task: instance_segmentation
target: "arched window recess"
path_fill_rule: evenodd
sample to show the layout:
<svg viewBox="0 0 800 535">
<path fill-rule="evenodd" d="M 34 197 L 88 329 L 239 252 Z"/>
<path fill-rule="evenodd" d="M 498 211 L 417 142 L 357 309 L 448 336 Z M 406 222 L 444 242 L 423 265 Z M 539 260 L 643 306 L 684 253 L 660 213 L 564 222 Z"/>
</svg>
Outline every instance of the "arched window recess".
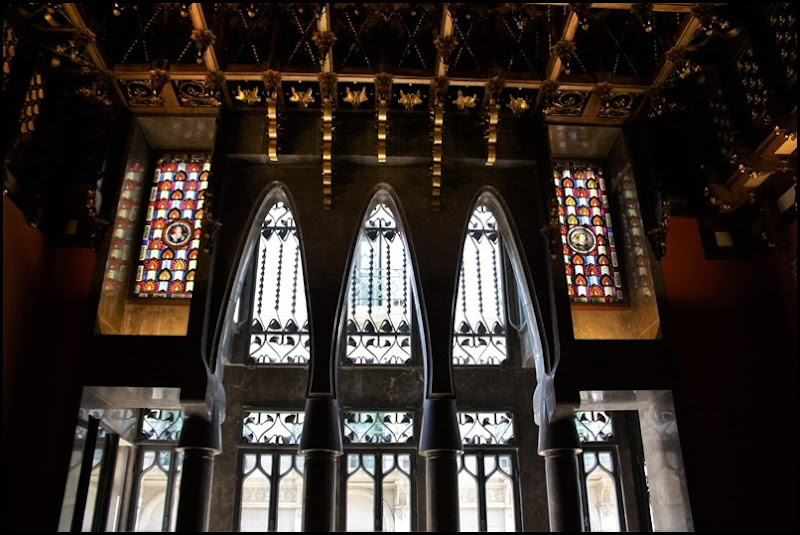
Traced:
<svg viewBox="0 0 800 535">
<path fill-rule="evenodd" d="M 305 265 L 300 234 L 287 190 L 280 184 L 271 184 L 262 202 L 251 219 L 252 223 L 246 235 L 230 289 L 221 328 L 218 361 L 252 365 L 291 365 L 306 364 L 310 358 L 310 336 Z"/>
<path fill-rule="evenodd" d="M 496 365 L 534 367 L 538 385 L 534 395 L 534 410 L 537 423 L 543 395 L 549 408 L 554 406 L 553 376 L 557 363 L 551 356 L 544 331 L 539 306 L 523 252 L 520 248 L 515 229 L 508 216 L 508 211 L 496 190 L 487 186 L 478 194 L 467 225 L 459 270 L 459 284 L 454 317 L 453 346 L 453 366 Z"/>
<path fill-rule="evenodd" d="M 343 365 L 412 365 L 420 362 L 415 347 L 425 351 L 422 315 L 413 259 L 397 201 L 388 186 L 378 185 L 368 203 L 352 250 L 349 273 L 344 290 L 339 325 L 339 355 Z"/>
</svg>

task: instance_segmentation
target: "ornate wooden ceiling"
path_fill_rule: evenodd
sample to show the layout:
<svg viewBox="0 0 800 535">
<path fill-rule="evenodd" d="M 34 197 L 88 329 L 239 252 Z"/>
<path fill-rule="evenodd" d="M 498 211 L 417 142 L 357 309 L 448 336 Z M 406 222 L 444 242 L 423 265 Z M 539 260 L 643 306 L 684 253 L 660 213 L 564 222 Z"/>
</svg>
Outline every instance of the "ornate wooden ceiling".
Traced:
<svg viewBox="0 0 800 535">
<path fill-rule="evenodd" d="M 417 3 L 17 3 L 7 4 L 4 13 L 4 94 L 14 56 L 5 52 L 31 36 L 38 46 L 28 57 L 48 62 L 48 76 L 57 73 L 59 91 L 77 96 L 95 109 L 124 107 L 136 114 L 215 116 L 222 108 L 268 115 L 268 158 L 278 159 L 278 123 L 293 111 L 319 113 L 323 123 L 323 161 L 331 162 L 332 114 L 352 110 L 373 111 L 377 121 L 379 161 L 386 158 L 386 119 L 416 112 L 431 113 L 432 188 L 435 200 L 441 172 L 443 117 L 448 113 L 474 114 L 487 128 L 480 142 L 488 165 L 495 163 L 498 121 L 541 114 L 550 123 L 617 126 L 640 120 L 662 121 L 652 135 L 670 137 L 681 128 L 692 151 L 704 150 L 703 174 L 713 165 L 713 177 L 704 179 L 705 197 L 718 213 L 732 213 L 753 202 L 753 192 L 769 182 L 780 182 L 778 194 L 796 181 L 796 8 L 793 4 L 597 3 L 447 4 Z M 665 189 L 683 193 L 698 187 L 676 172 Z M 27 111 L 35 115 L 37 100 L 25 100 L 19 127 L 27 130 Z M 323 165 L 323 185 L 330 189 L 330 165 Z M 7 124 L 4 133 L 24 136 Z M 670 111 L 683 112 L 673 125 Z M 33 84 L 17 93 L 32 95 Z"/>
<path fill-rule="evenodd" d="M 200 113 L 221 105 L 239 108 L 264 107 L 271 90 L 285 107 L 319 108 L 320 74 L 335 73 L 334 106 L 375 106 L 376 74 L 387 73 L 395 87 L 405 86 L 404 94 L 420 92 L 418 104 L 400 98 L 399 91 L 392 93 L 391 109 L 403 110 L 431 103 L 430 89 L 438 77 L 448 80 L 447 108 L 459 109 L 458 90 L 484 103 L 489 82 L 494 78 L 503 113 L 520 113 L 537 105 L 562 119 L 617 124 L 639 113 L 644 105 L 643 93 L 667 81 L 675 69 L 668 53 L 687 45 L 702 25 L 694 3 L 632 4 L 605 3 L 591 4 L 441 4 L 169 3 L 69 3 L 60 4 L 17 4 L 24 17 L 40 20 L 40 28 L 64 40 L 52 47 L 68 68 L 78 69 L 83 76 L 80 91 L 102 103 L 115 98 L 134 111 Z M 348 90 L 367 97 L 358 102 L 346 99 Z M 295 99 L 296 94 L 308 94 L 309 99 Z"/>
</svg>

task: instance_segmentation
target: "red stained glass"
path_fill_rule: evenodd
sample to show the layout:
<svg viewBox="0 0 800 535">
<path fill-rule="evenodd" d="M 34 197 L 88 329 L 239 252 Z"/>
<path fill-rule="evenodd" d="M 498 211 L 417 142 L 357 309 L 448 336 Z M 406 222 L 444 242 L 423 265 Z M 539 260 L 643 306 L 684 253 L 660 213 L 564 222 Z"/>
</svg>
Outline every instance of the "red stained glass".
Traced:
<svg viewBox="0 0 800 535">
<path fill-rule="evenodd" d="M 182 299 L 191 297 L 194 284 L 194 277 L 201 234 L 201 222 L 203 215 L 204 196 L 210 175 L 210 155 L 170 155 L 164 157 L 157 163 L 147 211 L 147 220 L 145 224 L 134 293 L 135 297 L 153 297 Z"/>
<path fill-rule="evenodd" d="M 566 266 L 565 273 L 570 299 L 577 303 L 620 303 L 624 301 L 616 247 L 609 210 L 605 179 L 599 166 L 588 164 L 558 163 L 553 168 L 553 181 L 559 206 L 564 261 Z"/>
</svg>

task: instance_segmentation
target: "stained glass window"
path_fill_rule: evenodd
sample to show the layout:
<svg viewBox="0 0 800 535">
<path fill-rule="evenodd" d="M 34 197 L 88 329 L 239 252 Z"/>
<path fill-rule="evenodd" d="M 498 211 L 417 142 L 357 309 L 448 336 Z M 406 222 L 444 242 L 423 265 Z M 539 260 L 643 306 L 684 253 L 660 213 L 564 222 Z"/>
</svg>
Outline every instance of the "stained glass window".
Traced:
<svg viewBox="0 0 800 535">
<path fill-rule="evenodd" d="M 190 298 L 192 293 L 200 241 L 204 199 L 210 175 L 210 159 L 209 155 L 187 156 L 169 156 L 162 157 L 156 164 L 154 183 L 151 189 L 135 281 L 134 296 L 141 297 Z"/>
<path fill-rule="evenodd" d="M 408 253 L 394 214 L 388 203 L 377 203 L 364 222 L 355 253 L 349 281 L 346 360 L 352 364 L 409 364 L 411 357 L 411 330 L 410 326 L 411 292 L 410 271 L 408 267 Z"/>
<path fill-rule="evenodd" d="M 453 363 L 457 365 L 496 365 L 506 360 L 506 316 L 502 242 L 495 215 L 485 206 L 478 206 L 471 216 L 463 249 L 460 269 L 453 343 Z"/>
<path fill-rule="evenodd" d="M 307 303 L 302 259 L 294 216 L 286 203 L 278 201 L 269 211 L 262 224 L 255 266 L 256 274 L 250 341 L 250 359 L 258 364 L 292 364 L 308 362 L 310 356 Z"/>
<path fill-rule="evenodd" d="M 138 219 L 140 205 L 139 201 L 144 181 L 144 166 L 138 160 L 132 160 L 123 180 L 118 206 L 111 239 L 103 287 L 104 291 L 117 291 L 129 281 L 131 264 L 128 260 L 135 252 L 134 243 L 136 239 L 135 228 L 135 223 Z"/>
<path fill-rule="evenodd" d="M 572 301 L 576 303 L 623 303 L 622 279 L 620 272 L 605 179 L 601 167 L 590 164 L 559 164 L 554 165 L 553 175 L 558 206 L 568 292 Z"/>
</svg>

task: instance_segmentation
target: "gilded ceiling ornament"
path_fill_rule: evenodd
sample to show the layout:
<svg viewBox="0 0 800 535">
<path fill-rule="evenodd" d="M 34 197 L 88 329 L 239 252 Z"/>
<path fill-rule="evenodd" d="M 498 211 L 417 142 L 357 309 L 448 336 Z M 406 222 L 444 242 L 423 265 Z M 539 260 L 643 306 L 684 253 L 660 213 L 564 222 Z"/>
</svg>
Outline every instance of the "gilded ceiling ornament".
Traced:
<svg viewBox="0 0 800 535">
<path fill-rule="evenodd" d="M 527 100 L 523 97 L 516 98 L 512 95 L 510 95 L 510 100 L 508 106 L 516 117 L 525 112 L 529 107 Z"/>
<path fill-rule="evenodd" d="M 417 89 L 416 93 L 404 93 L 402 89 L 399 91 L 399 95 L 398 103 L 404 106 L 405 110 L 410 112 L 418 105 L 422 104 L 421 91 Z"/>
<path fill-rule="evenodd" d="M 336 74 L 331 72 L 321 72 L 318 77 L 320 86 L 320 97 L 322 103 L 335 103 L 336 97 L 336 87 L 338 78 Z"/>
<path fill-rule="evenodd" d="M 381 102 L 381 101 L 388 102 L 391 100 L 391 90 L 393 79 L 390 74 L 384 72 L 376 74 L 375 79 L 376 101 Z"/>
<path fill-rule="evenodd" d="M 358 108 L 360 104 L 364 102 L 368 99 L 366 91 L 366 85 L 360 91 L 354 92 L 348 87 L 345 88 L 346 96 L 344 97 L 344 101 L 352 104 L 354 108 Z"/>
<path fill-rule="evenodd" d="M 576 51 L 576 45 L 574 41 L 561 40 L 552 46 L 551 51 L 561 59 L 563 74 L 570 74 L 570 65 L 571 59 Z"/>
<path fill-rule="evenodd" d="M 312 39 L 316 43 L 319 54 L 320 64 L 324 61 L 337 38 L 333 32 L 327 31 L 323 32 L 314 32 Z"/>
<path fill-rule="evenodd" d="M 209 93 L 217 100 L 219 101 L 221 97 L 222 88 L 225 82 L 223 73 L 219 71 L 207 71 L 205 78 L 205 82 L 209 89 Z"/>
<path fill-rule="evenodd" d="M 281 75 L 278 71 L 267 69 L 262 75 L 262 80 L 266 89 L 266 99 L 277 99 L 280 88 L 281 80 Z"/>
<path fill-rule="evenodd" d="M 191 35 L 191 39 L 194 43 L 196 48 L 196 61 L 199 65 L 203 63 L 203 57 L 208 47 L 214 43 L 215 37 L 214 33 L 210 30 L 206 29 L 193 29 Z"/>
<path fill-rule="evenodd" d="M 687 55 L 688 49 L 685 47 L 674 46 L 666 52 L 665 57 L 666 60 L 674 64 L 676 72 L 681 79 L 685 78 L 690 75 L 701 71 L 702 67 L 694 63 Z"/>
<path fill-rule="evenodd" d="M 307 108 L 309 104 L 314 102 L 313 89 L 309 88 L 305 91 L 299 94 L 294 87 L 291 87 L 291 94 L 289 98 L 290 101 L 297 103 L 300 108 Z"/>
<path fill-rule="evenodd" d="M 649 118 L 657 118 L 665 113 L 673 111 L 677 109 L 677 104 L 673 101 L 667 99 L 661 86 L 650 86 L 645 93 L 649 103 L 647 114 Z"/>
<path fill-rule="evenodd" d="M 491 104 L 495 104 L 501 101 L 502 97 L 502 92 L 505 87 L 505 81 L 501 73 L 497 73 L 488 80 L 486 84 L 486 94 L 485 99 Z"/>
<path fill-rule="evenodd" d="M 583 30 L 588 30 L 589 26 L 590 10 L 592 4 L 586 3 L 571 3 L 567 5 L 569 5 L 571 10 L 575 13 L 578 18 L 578 23 Z"/>
<path fill-rule="evenodd" d="M 163 88 L 169 80 L 170 78 L 169 74 L 167 70 L 158 68 L 155 68 L 150 71 L 150 78 L 152 90 L 154 96 L 160 96 Z"/>
<path fill-rule="evenodd" d="M 445 64 L 448 64 L 449 58 L 459 43 L 456 37 L 453 35 L 445 36 L 439 35 L 434 39 L 434 43 L 437 49 L 441 54 L 442 60 Z"/>
<path fill-rule="evenodd" d="M 435 77 L 432 83 L 431 92 L 432 97 L 430 104 L 435 107 L 444 105 L 448 88 L 450 83 L 449 78 L 442 76 L 444 77 Z"/>
<path fill-rule="evenodd" d="M 638 18 L 640 23 L 646 32 L 651 33 L 654 27 L 653 7 L 653 3 L 633 3 L 631 6 L 631 12 Z"/>
<path fill-rule="evenodd" d="M 239 86 L 237 86 L 237 93 L 235 99 L 243 102 L 248 105 L 253 105 L 253 104 L 261 101 L 261 97 L 258 95 L 258 86 L 251 89 L 243 89 Z"/>
<path fill-rule="evenodd" d="M 470 97 L 469 96 L 465 96 L 461 90 L 458 90 L 457 95 L 457 99 L 453 100 L 453 104 L 462 111 L 465 111 L 469 108 L 474 108 L 476 104 L 477 93 Z"/>
</svg>

